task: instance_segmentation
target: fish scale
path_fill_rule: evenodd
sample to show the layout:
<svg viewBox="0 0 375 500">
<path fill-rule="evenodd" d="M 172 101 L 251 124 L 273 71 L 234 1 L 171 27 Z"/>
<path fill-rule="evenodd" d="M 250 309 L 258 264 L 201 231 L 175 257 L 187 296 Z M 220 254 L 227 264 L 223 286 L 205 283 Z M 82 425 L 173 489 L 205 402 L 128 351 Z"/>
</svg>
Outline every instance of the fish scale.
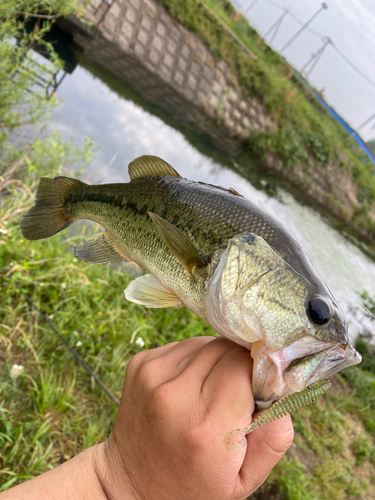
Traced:
<svg viewBox="0 0 375 500">
<path fill-rule="evenodd" d="M 213 186 L 195 183 L 186 180 L 168 176 L 162 178 L 150 176 L 124 184 L 111 184 L 96 186 L 84 186 L 70 195 L 66 202 L 70 207 L 70 214 L 74 219 L 87 218 L 94 220 L 116 234 L 134 261 L 158 277 L 167 286 L 178 277 L 183 284 L 180 292 L 184 295 L 195 296 L 195 300 L 201 305 L 199 312 L 202 316 L 204 285 L 201 280 L 189 276 L 162 240 L 147 212 L 156 213 L 185 232 L 202 255 L 209 255 L 220 247 L 225 248 L 230 238 L 240 233 L 253 232 L 263 237 L 270 245 L 278 243 L 274 237 L 275 231 L 272 222 L 280 232 L 282 226 L 275 221 L 260 220 L 259 214 L 249 215 L 249 209 L 255 208 L 249 201 L 232 194 L 227 190 L 214 188 Z M 186 278 L 190 286 L 186 286 Z M 215 269 L 209 269 L 211 274 Z"/>
</svg>

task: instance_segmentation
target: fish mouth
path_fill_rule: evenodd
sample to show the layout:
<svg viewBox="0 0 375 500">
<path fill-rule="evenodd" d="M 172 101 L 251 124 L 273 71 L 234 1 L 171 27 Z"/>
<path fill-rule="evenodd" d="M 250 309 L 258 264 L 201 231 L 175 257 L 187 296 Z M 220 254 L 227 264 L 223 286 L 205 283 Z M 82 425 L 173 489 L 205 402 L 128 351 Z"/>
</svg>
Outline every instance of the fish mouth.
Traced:
<svg viewBox="0 0 375 500">
<path fill-rule="evenodd" d="M 334 344 L 322 341 L 311 336 L 307 336 L 278 351 L 272 352 L 261 342 L 254 343 L 252 348 L 251 355 L 254 361 L 253 370 L 253 391 L 257 409 L 264 409 L 270 406 L 280 398 L 302 390 L 307 386 L 319 381 L 338 372 L 347 367 L 360 363 L 362 357 L 349 343 L 343 344 Z"/>
</svg>

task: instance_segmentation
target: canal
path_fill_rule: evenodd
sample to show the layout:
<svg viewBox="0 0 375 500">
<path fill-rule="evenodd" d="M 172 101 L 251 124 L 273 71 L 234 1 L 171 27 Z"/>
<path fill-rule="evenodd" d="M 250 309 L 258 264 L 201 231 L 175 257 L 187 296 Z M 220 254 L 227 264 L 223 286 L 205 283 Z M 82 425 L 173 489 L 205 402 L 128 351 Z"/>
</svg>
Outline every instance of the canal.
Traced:
<svg viewBox="0 0 375 500">
<path fill-rule="evenodd" d="M 86 179 L 93 183 L 129 182 L 127 164 L 139 155 L 149 154 L 159 156 L 171 164 L 182 176 L 190 179 L 233 188 L 284 224 L 307 251 L 315 267 L 328 285 L 349 317 L 351 337 L 362 329 L 364 311 L 359 302 L 361 293 L 365 291 L 375 298 L 375 263 L 366 255 L 366 245 L 347 233 L 347 229 L 304 197 L 303 193 L 295 191 L 256 163 L 247 152 L 239 150 L 234 154 L 224 154 L 220 145 L 198 132 L 190 125 L 180 122 L 176 123 L 166 112 L 143 100 L 133 88 L 87 61 L 82 61 L 71 74 L 66 76 L 57 90 L 57 95 L 63 101 L 52 117 L 51 125 L 61 132 L 64 138 L 78 145 L 82 143 L 85 136 L 91 137 L 99 148 L 86 173 Z M 360 312 L 353 315 L 352 308 L 359 308 Z"/>
</svg>

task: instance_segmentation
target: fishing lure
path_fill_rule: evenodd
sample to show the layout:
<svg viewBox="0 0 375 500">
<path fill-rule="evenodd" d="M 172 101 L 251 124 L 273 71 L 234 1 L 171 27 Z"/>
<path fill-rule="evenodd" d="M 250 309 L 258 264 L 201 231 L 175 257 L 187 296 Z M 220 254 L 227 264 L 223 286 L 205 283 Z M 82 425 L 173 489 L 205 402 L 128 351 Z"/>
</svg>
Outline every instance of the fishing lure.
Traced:
<svg viewBox="0 0 375 500">
<path fill-rule="evenodd" d="M 248 427 L 236 429 L 229 433 L 226 439 L 227 444 L 229 448 L 234 450 L 244 448 L 246 441 L 245 435 L 253 431 L 258 427 L 282 417 L 291 412 L 296 411 L 309 405 L 326 392 L 327 392 L 332 383 L 328 379 L 320 381 L 307 387 L 300 392 L 292 394 L 278 401 L 268 409 L 261 413 Z"/>
</svg>

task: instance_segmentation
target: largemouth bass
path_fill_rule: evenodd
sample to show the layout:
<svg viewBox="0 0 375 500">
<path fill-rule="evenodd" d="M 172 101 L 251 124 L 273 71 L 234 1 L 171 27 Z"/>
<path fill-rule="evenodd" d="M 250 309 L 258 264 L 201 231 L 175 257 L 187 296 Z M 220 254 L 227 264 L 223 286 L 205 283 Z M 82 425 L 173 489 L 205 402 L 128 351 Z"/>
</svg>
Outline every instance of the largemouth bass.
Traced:
<svg viewBox="0 0 375 500">
<path fill-rule="evenodd" d="M 206 321 L 220 334 L 248 348 L 253 359 L 253 391 L 258 409 L 266 408 L 282 397 L 302 390 L 307 386 L 361 361 L 361 357 L 350 344 L 345 316 L 329 290 L 313 268 L 303 249 L 281 224 L 233 190 L 184 179 L 167 163 L 155 156 L 142 156 L 129 164 L 130 183 L 90 185 L 66 177 L 42 178 L 36 196 L 36 205 L 23 217 L 21 226 L 24 237 L 31 240 L 50 237 L 79 219 L 89 219 L 103 225 L 107 229 L 75 246 L 75 257 L 90 263 L 110 263 L 132 260 L 149 273 L 134 280 L 125 291 L 127 300 L 150 307 L 170 307 L 183 304 Z"/>
</svg>

